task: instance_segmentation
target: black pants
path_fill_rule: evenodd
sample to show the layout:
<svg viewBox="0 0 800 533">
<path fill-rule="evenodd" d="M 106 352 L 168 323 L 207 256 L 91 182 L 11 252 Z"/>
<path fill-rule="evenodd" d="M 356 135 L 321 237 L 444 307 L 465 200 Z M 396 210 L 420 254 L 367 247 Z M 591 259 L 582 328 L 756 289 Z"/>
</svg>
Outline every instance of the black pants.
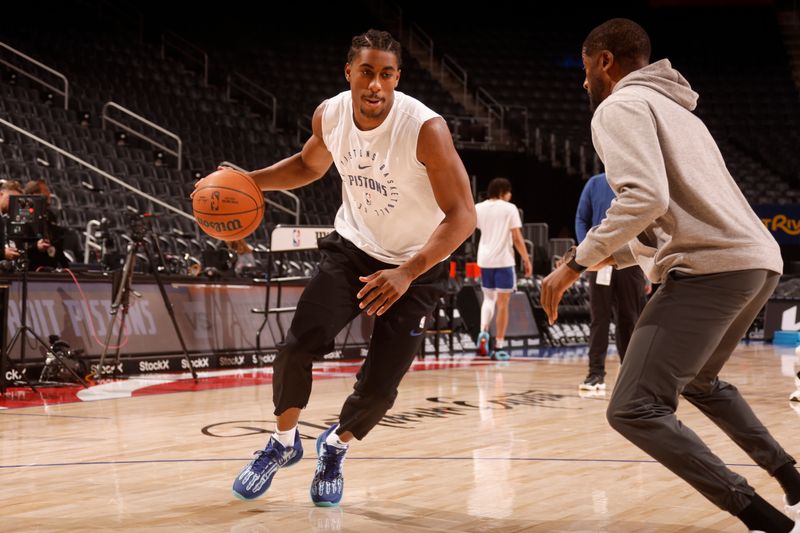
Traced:
<svg viewBox="0 0 800 533">
<path fill-rule="evenodd" d="M 274 365 L 273 399 L 277 416 L 290 408 L 306 408 L 312 386 L 312 363 L 315 358 L 331 351 L 336 334 L 361 312 L 356 294 L 365 285 L 357 277 L 395 267 L 372 258 L 335 232 L 319 241 L 322 258 L 317 275 L 311 280 L 301 296 L 286 339 L 280 346 Z M 358 374 L 353 393 L 347 398 L 340 413 L 338 434 L 349 430 L 358 439 L 362 439 L 382 418 L 393 405 L 399 384 L 419 350 L 424 335 L 420 326 L 446 290 L 448 270 L 444 263 L 440 263 L 415 280 L 405 294 L 384 314 L 376 318 L 367 356 Z"/>
<path fill-rule="evenodd" d="M 729 469 L 690 428 L 681 423 L 675 414 L 680 394 L 696 407 L 723 431 L 760 466 L 772 475 L 782 465 L 795 462 L 774 439 L 753 412 L 736 387 L 719 379 L 718 374 L 775 288 L 780 275 L 763 270 L 740 271 L 691 277 L 672 274 L 647 304 L 637 324 L 609 404 L 607 414 L 610 425 L 633 443 L 690 484 L 720 508 L 736 514 L 749 504 L 754 492 L 745 479 Z"/>
<path fill-rule="evenodd" d="M 589 351 L 589 372 L 594 375 L 605 376 L 605 362 L 608 348 L 609 328 L 613 313 L 616 326 L 616 343 L 620 359 L 622 361 L 635 326 L 645 302 L 644 288 L 645 284 L 644 275 L 639 267 L 635 266 L 630 268 L 613 270 L 610 286 L 596 284 L 597 272 L 589 272 L 590 292 L 590 309 L 591 317 Z"/>
</svg>

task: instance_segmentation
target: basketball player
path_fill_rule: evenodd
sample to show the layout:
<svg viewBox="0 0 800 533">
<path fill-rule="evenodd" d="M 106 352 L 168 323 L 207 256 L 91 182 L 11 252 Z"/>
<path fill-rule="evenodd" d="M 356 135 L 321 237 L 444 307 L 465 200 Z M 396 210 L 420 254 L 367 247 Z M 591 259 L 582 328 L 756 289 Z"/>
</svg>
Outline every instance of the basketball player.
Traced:
<svg viewBox="0 0 800 533">
<path fill-rule="evenodd" d="M 608 181 L 616 196 L 603 221 L 566 257 L 566 261 L 543 281 L 542 304 L 551 322 L 556 321 L 558 304 L 565 290 L 576 281 L 584 269 L 614 264 L 621 269 L 638 263 L 652 281 L 663 284 L 645 308 L 635 328 L 606 414 L 612 427 L 701 492 L 708 500 L 742 520 L 750 529 L 778 533 L 800 530 L 794 522 L 800 509 L 800 476 L 793 466 L 795 462 L 770 435 L 734 386 L 718 379 L 719 372 L 777 284 L 783 266 L 778 246 L 746 201 L 727 170 L 715 142 L 702 122 L 693 113 L 698 96 L 666 59 L 649 65 L 650 41 L 643 28 L 628 19 L 613 19 L 595 28 L 583 43 L 584 84 L 593 107 L 592 136 L 595 147 L 605 165 Z M 786 516 L 758 495 L 744 478 L 730 470 L 695 433 L 680 422 L 675 414 L 679 394 L 692 403 L 781 484 L 786 494 Z"/>
<path fill-rule="evenodd" d="M 253 499 L 267 491 L 278 468 L 295 464 L 304 456 L 297 426 L 301 411 L 307 405 L 312 385 L 312 360 L 331 351 L 336 334 L 362 311 L 376 319 L 368 353 L 351 394 L 342 407 L 338 421 L 317 438 L 318 465 L 311 486 L 311 498 L 317 506 L 337 506 L 343 495 L 342 464 L 351 439 L 363 439 L 394 403 L 399 384 L 420 347 L 425 320 L 446 288 L 449 266 L 443 262 L 475 229 L 475 213 L 467 173 L 456 151 L 444 120 L 417 100 L 395 90 L 400 79 L 401 45 L 387 32 L 372 30 L 353 38 L 344 72 L 351 89 L 323 102 L 313 114 L 311 135 L 301 152 L 250 175 L 263 190 L 295 189 L 317 180 L 334 164 L 342 180 L 343 202 L 335 218 L 335 231 L 318 242 L 322 255 L 319 271 L 303 292 L 286 339 L 275 360 L 273 398 L 278 427 L 266 446 L 238 475 L 232 487 L 236 497 Z"/>
<path fill-rule="evenodd" d="M 510 298 L 516 286 L 514 247 L 522 258 L 525 278 L 532 276 L 532 265 L 520 229 L 522 225 L 518 208 L 511 202 L 511 183 L 505 178 L 495 178 L 489 184 L 487 192 L 489 199 L 476 204 L 477 226 L 481 233 L 477 256 L 477 263 L 481 270 L 481 284 L 483 296 L 481 311 L 481 331 L 477 339 L 480 353 L 484 355 L 488 352 L 489 330 L 496 306 L 497 314 L 495 344 L 489 355 L 494 359 L 508 359 L 509 355 L 505 350 L 505 335 L 508 324 L 508 313 Z"/>
</svg>

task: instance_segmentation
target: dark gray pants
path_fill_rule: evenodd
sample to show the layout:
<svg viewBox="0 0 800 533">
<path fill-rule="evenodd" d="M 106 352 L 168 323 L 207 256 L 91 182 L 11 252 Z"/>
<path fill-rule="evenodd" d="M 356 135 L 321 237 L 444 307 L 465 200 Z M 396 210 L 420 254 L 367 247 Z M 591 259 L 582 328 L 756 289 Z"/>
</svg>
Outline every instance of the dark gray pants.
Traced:
<svg viewBox="0 0 800 533">
<path fill-rule="evenodd" d="M 765 270 L 747 270 L 691 277 L 673 273 L 646 306 L 634 330 L 607 412 L 610 425 L 633 443 L 690 484 L 720 508 L 736 514 L 749 504 L 754 492 L 745 479 L 732 471 L 706 446 L 694 432 L 680 422 L 675 414 L 680 393 L 716 424 L 759 465 L 772 475 L 779 467 L 794 461 L 772 437 L 734 386 L 720 380 L 717 375 L 778 283 L 779 275 Z"/>
</svg>

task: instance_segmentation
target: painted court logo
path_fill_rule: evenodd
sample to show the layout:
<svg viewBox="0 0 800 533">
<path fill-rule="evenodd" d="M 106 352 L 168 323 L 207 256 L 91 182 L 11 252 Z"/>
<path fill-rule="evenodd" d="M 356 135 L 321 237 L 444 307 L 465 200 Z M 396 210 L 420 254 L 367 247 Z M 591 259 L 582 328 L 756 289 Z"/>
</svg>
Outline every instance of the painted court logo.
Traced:
<svg viewBox="0 0 800 533">
<path fill-rule="evenodd" d="M 343 183 L 353 201 L 353 206 L 364 215 L 380 217 L 387 215 L 397 206 L 400 196 L 398 189 L 385 162 L 377 152 L 355 148 L 347 152 L 339 161 L 339 167 Z"/>
</svg>

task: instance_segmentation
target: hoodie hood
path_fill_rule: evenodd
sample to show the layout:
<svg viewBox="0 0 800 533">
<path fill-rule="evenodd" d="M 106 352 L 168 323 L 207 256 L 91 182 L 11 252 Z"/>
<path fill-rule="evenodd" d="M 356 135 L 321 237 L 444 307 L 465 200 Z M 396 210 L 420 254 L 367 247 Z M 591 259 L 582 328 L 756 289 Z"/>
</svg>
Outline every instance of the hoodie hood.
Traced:
<svg viewBox="0 0 800 533">
<path fill-rule="evenodd" d="M 688 110 L 693 111 L 696 107 L 699 96 L 697 92 L 693 91 L 687 80 L 676 70 L 671 65 L 669 59 L 663 59 L 645 67 L 632 72 L 620 80 L 612 90 L 612 94 L 627 86 L 643 86 L 651 89 L 669 98 Z"/>
</svg>

